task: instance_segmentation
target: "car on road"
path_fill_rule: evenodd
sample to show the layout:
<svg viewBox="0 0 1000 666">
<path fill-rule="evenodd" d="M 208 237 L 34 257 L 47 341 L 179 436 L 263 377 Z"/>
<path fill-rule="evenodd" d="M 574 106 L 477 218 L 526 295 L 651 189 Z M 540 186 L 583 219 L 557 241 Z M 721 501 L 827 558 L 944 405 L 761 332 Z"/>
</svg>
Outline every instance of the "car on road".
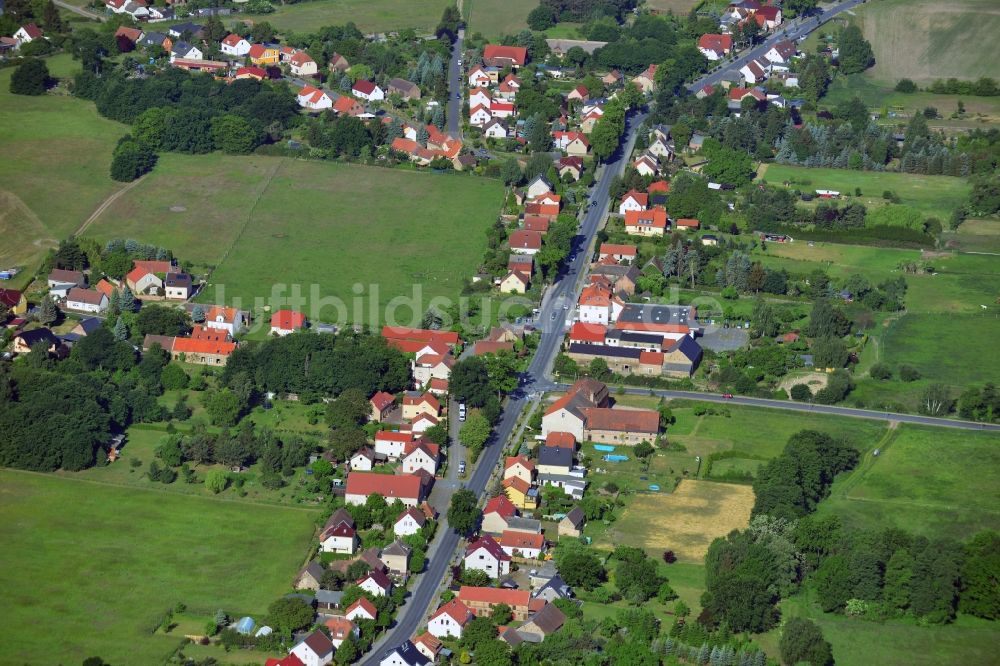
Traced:
<svg viewBox="0 0 1000 666">
<path fill-rule="evenodd" d="M 461 59 L 457 60 L 457 64 L 460 68 L 462 65 L 463 64 Z"/>
<path fill-rule="evenodd" d="M 731 399 L 734 397 L 732 393 L 726 393 L 721 396 L 725 399 Z"/>
<path fill-rule="evenodd" d="M 554 320 L 557 318 L 558 314 L 559 313 L 553 312 L 551 316 L 551 319 Z"/>
<path fill-rule="evenodd" d="M 460 475 L 464 475 L 466 472 L 466 465 L 465 461 L 459 461 L 458 471 Z"/>
<path fill-rule="evenodd" d="M 567 310 L 569 309 L 569 305 L 568 304 L 564 304 L 562 307 L 563 310 Z"/>
<path fill-rule="evenodd" d="M 456 93 L 456 94 L 455 98 L 459 100 L 461 99 L 461 93 Z"/>
<path fill-rule="evenodd" d="M 459 403 L 459 418 L 460 422 L 464 422 L 466 419 L 467 412 L 465 403 Z"/>
</svg>

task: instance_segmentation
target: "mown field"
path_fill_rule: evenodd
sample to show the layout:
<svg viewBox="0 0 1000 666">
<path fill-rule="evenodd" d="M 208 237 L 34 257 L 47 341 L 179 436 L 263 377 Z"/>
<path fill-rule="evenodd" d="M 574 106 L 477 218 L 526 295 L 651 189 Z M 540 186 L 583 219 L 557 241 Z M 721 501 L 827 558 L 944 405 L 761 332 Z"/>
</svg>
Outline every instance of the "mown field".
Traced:
<svg viewBox="0 0 1000 666">
<path fill-rule="evenodd" d="M 37 474 L 0 470 L 0 558 L 4 563 L 0 579 L 5 598 L 0 615 L 7 632 L 0 653 L 0 663 L 79 663 L 84 657 L 98 655 L 113 664 L 161 664 L 180 643 L 182 635 L 151 634 L 166 611 L 181 601 L 194 613 L 212 615 L 219 607 L 234 615 L 262 615 L 269 603 L 289 590 L 291 580 L 303 560 L 313 529 L 314 511 L 181 495 L 166 491 L 141 490 Z"/>
<path fill-rule="evenodd" d="M 858 469 L 837 479 L 832 489 L 830 498 L 821 503 L 818 513 L 839 515 L 846 525 L 859 528 L 897 527 L 928 536 L 948 536 L 963 540 L 981 529 L 1000 529 L 1000 490 L 995 481 L 1000 464 L 1000 434 L 901 424 L 887 439 L 877 458 L 866 452 Z"/>
<path fill-rule="evenodd" d="M 1000 8 L 994 0 L 958 0 L 954 2 L 942 3 L 931 0 L 881 0 L 858 9 L 857 14 L 866 38 L 871 42 L 877 63 L 868 73 L 871 78 L 893 83 L 900 78 L 910 78 L 919 83 L 928 83 L 935 79 L 953 77 L 965 79 L 1000 75 L 1000 65 L 995 56 L 995 49 L 977 47 L 995 43 L 996 35 L 1000 33 Z"/>
<path fill-rule="evenodd" d="M 434 297 L 457 297 L 463 280 L 474 273 L 485 248 L 485 231 L 497 213 L 502 197 L 502 184 L 486 179 L 267 157 L 233 157 L 217 154 L 194 157 L 168 154 L 146 180 L 115 202 L 87 231 L 98 238 L 129 237 L 170 247 L 178 257 L 217 266 L 200 298 L 204 302 L 240 303 L 242 307 L 283 304 L 269 301 L 274 289 L 284 299 L 297 287 L 308 302 L 304 309 L 311 319 L 355 320 L 355 285 L 361 285 L 361 322 L 377 324 L 385 319 L 385 306 L 395 297 L 421 292 L 416 314 L 418 319 Z M 335 297 L 347 307 L 346 312 L 313 297 L 313 288 L 321 300 Z M 404 306 L 395 315 L 408 323 L 413 312 Z"/>
<path fill-rule="evenodd" d="M 0 235 L 4 240 L 0 245 L 0 268 L 18 265 L 32 269 L 45 250 L 76 230 L 103 200 L 123 186 L 111 180 L 108 174 L 112 151 L 119 137 L 127 132 L 125 126 L 99 116 L 92 103 L 70 97 L 61 86 L 55 92 L 39 97 L 14 95 L 9 92 L 10 77 L 15 68 L 0 69 L 0 149 L 5 158 L 0 161 Z M 53 76 L 68 76 L 75 65 L 67 54 L 46 59 Z"/>
<path fill-rule="evenodd" d="M 505 2 L 498 2 L 494 0 L 464 0 L 462 7 L 464 16 L 468 26 L 467 30 L 469 34 L 479 32 L 488 38 L 493 38 L 508 34 L 514 35 L 527 27 L 526 19 L 530 11 L 539 5 L 538 0 L 509 0 Z"/>
<path fill-rule="evenodd" d="M 791 186 L 804 192 L 811 192 L 817 189 L 828 189 L 840 191 L 842 196 L 851 195 L 850 202 L 863 204 L 869 208 L 878 207 L 887 203 L 881 196 L 887 190 L 895 192 L 903 205 L 916 209 L 926 216 L 936 216 L 943 221 L 947 221 L 954 209 L 964 202 L 970 190 L 969 183 L 957 177 L 863 171 L 826 168 L 812 168 L 780 164 L 768 164 L 760 171 L 760 179 L 774 185 L 790 182 Z M 861 198 L 853 196 L 859 186 L 863 192 Z M 841 204 L 847 203 L 842 199 Z"/>
<path fill-rule="evenodd" d="M 291 4 L 275 4 L 275 11 L 263 18 L 280 31 L 288 31 L 300 33 L 313 32 L 323 26 L 342 25 L 353 21 L 362 32 L 400 31 L 411 28 L 420 33 L 432 33 L 448 3 L 447 0 L 412 0 L 408 2 L 399 2 L 395 0 L 313 0 Z"/>
</svg>

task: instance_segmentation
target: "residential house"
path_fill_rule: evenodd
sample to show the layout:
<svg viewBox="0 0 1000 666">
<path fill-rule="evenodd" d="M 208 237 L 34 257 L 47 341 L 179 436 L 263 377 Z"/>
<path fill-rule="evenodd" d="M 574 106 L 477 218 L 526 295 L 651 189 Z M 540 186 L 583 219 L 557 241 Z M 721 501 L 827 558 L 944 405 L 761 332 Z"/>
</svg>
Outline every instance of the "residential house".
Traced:
<svg viewBox="0 0 1000 666">
<path fill-rule="evenodd" d="M 501 99 L 507 101 L 513 101 L 521 87 L 521 80 L 512 73 L 511 73 L 497 86 L 497 96 Z"/>
<path fill-rule="evenodd" d="M 624 195 L 619 205 L 619 214 L 624 215 L 629 211 L 640 211 L 645 210 L 648 206 L 648 194 L 639 192 L 635 190 L 631 190 Z"/>
<path fill-rule="evenodd" d="M 142 34 L 142 30 L 125 26 L 119 26 L 115 33 L 115 39 L 117 40 L 123 36 L 134 47 L 141 38 Z"/>
<path fill-rule="evenodd" d="M 699 229 L 700 225 L 700 221 L 692 218 L 677 218 L 672 221 L 675 228 L 686 231 Z"/>
<path fill-rule="evenodd" d="M 356 622 L 360 620 L 375 620 L 377 617 L 377 609 L 372 602 L 365 597 L 361 597 L 345 610 L 345 618 Z"/>
<path fill-rule="evenodd" d="M 66 301 L 66 309 L 83 312 L 98 313 L 102 313 L 107 310 L 109 303 L 109 299 L 104 293 L 91 289 L 86 289 L 79 287 L 74 287 L 67 292 Z"/>
<path fill-rule="evenodd" d="M 333 108 L 333 99 L 323 90 L 310 85 L 306 85 L 297 92 L 297 103 L 302 107 L 311 110 L 318 110 Z"/>
<path fill-rule="evenodd" d="M 405 577 L 408 572 L 409 563 L 412 549 L 397 539 L 392 543 L 381 550 L 380 558 L 386 565 L 390 574 L 399 577 Z"/>
<path fill-rule="evenodd" d="M 353 622 L 347 618 L 338 616 L 329 618 L 323 623 L 329 631 L 331 641 L 335 649 L 339 648 L 341 644 L 351 636 L 355 638 L 359 637 L 360 633 L 359 627 Z"/>
<path fill-rule="evenodd" d="M 542 434 L 546 436 L 553 431 L 571 433 L 578 442 L 585 440 L 586 409 L 596 407 L 601 408 L 609 406 L 609 399 L 607 386 L 599 381 L 588 379 L 580 379 L 565 394 L 546 409 L 542 421 Z"/>
<path fill-rule="evenodd" d="M 181 300 L 185 300 L 191 297 L 193 293 L 193 278 L 188 274 L 180 272 L 168 272 L 164 280 L 164 290 L 166 299 Z"/>
<path fill-rule="evenodd" d="M 178 59 L 184 59 L 201 60 L 203 57 L 203 52 L 195 46 L 183 41 L 178 41 L 173 44 L 170 53 L 170 61 L 173 62 Z"/>
<path fill-rule="evenodd" d="M 318 74 L 318 64 L 304 51 L 297 51 L 288 59 L 289 69 L 292 74 L 299 77 L 312 76 Z"/>
<path fill-rule="evenodd" d="M 574 458 L 574 449 L 562 447 L 546 447 L 541 447 L 538 453 L 538 460 L 537 469 L 539 474 L 567 474 L 572 470 Z"/>
<path fill-rule="evenodd" d="M 566 536 L 577 537 L 581 536 L 585 521 L 585 515 L 582 509 L 578 505 L 572 509 L 562 518 L 558 524 L 558 536 Z"/>
<path fill-rule="evenodd" d="M 654 156 L 660 161 L 672 161 L 674 158 L 674 151 L 671 143 L 661 137 L 657 137 L 653 141 L 647 148 L 646 151 L 650 154 Z"/>
<path fill-rule="evenodd" d="M 624 77 L 618 69 L 613 69 L 600 79 L 606 86 L 613 86 L 621 83 Z"/>
<path fill-rule="evenodd" d="M 464 565 L 466 570 L 470 569 L 485 572 L 492 578 L 497 579 L 510 573 L 511 557 L 509 553 L 505 551 L 497 541 L 488 535 L 483 535 L 467 547 L 464 558 Z"/>
<path fill-rule="evenodd" d="M 50 273 L 47 279 L 47 283 L 50 295 L 57 298 L 65 298 L 69 292 L 73 288 L 86 286 L 86 277 L 82 272 L 62 269 L 53 269 Z"/>
<path fill-rule="evenodd" d="M 655 209 L 643 211 L 628 211 L 625 216 L 625 220 L 624 224 L 626 233 L 633 235 L 646 236 L 660 236 L 664 235 L 668 227 L 668 220 L 666 212 L 661 209 L 655 208 Z"/>
<path fill-rule="evenodd" d="M 529 484 L 533 483 L 536 470 L 535 465 L 527 456 L 521 455 L 506 458 L 503 479 L 516 478 L 522 479 L 525 483 Z"/>
<path fill-rule="evenodd" d="M 772 67 L 771 63 L 765 59 L 756 58 L 750 61 L 738 70 L 748 85 L 756 85 L 762 83 L 767 79 Z"/>
<path fill-rule="evenodd" d="M 698 99 L 703 99 L 707 97 L 712 95 L 716 90 L 716 86 L 710 84 L 706 84 L 700 88 L 696 91 L 695 96 Z"/>
<path fill-rule="evenodd" d="M 507 530 L 503 532 L 499 543 L 504 552 L 513 557 L 521 557 L 531 559 L 539 559 L 545 547 L 544 535 L 518 531 Z"/>
<path fill-rule="evenodd" d="M 782 24 L 782 15 L 780 7 L 773 5 L 764 5 L 758 9 L 754 15 L 754 18 L 760 27 L 766 31 L 772 31 Z"/>
<path fill-rule="evenodd" d="M 640 175 L 646 177 L 656 176 L 659 171 L 659 166 L 658 159 L 653 155 L 648 153 L 644 153 L 633 162 L 633 166 Z"/>
<path fill-rule="evenodd" d="M 509 649 L 514 650 L 521 644 L 524 642 L 523 638 L 518 634 L 516 628 L 508 625 L 509 626 L 497 627 L 497 639 L 501 641 L 507 645 Z"/>
<path fill-rule="evenodd" d="M 507 266 L 508 270 L 515 270 L 530 275 L 533 270 L 533 258 L 531 255 L 511 254 L 510 253 Z"/>
<path fill-rule="evenodd" d="M 170 36 L 174 38 L 183 38 L 185 34 L 189 35 L 191 39 L 195 39 L 200 41 L 203 35 L 204 26 L 191 22 L 181 22 L 170 27 L 166 30 Z"/>
<path fill-rule="evenodd" d="M 278 48 L 273 46 L 262 44 L 253 44 L 247 52 L 247 54 L 254 65 L 262 66 L 275 65 L 279 64 L 280 60 L 280 52 Z"/>
<path fill-rule="evenodd" d="M 307 565 L 300 570 L 293 584 L 294 589 L 301 589 L 318 590 L 320 586 L 321 580 L 326 570 L 318 561 L 310 561 Z"/>
<path fill-rule="evenodd" d="M 533 510 L 538 507 L 538 490 L 527 483 L 523 479 L 516 477 L 512 477 L 502 481 L 502 486 L 508 498 L 517 508 Z"/>
<path fill-rule="evenodd" d="M 320 589 L 315 592 L 317 609 L 323 611 L 338 610 L 342 605 L 343 591 L 335 591 Z"/>
<path fill-rule="evenodd" d="M 133 5 L 146 10 L 146 15 L 150 22 L 155 22 L 173 20 L 176 15 L 175 11 L 171 8 L 165 8 L 150 4 L 145 6 L 141 4 L 138 2 L 129 2 L 126 6 Z M 126 11 L 125 13 L 130 13 L 135 19 L 142 15 L 137 12 Z"/>
<path fill-rule="evenodd" d="M 397 460 L 403 456 L 407 445 L 415 440 L 412 432 L 379 431 L 375 434 L 375 453 L 383 455 L 392 460 Z"/>
<path fill-rule="evenodd" d="M 436 662 L 443 650 L 443 646 L 441 642 L 429 632 L 424 633 L 412 639 L 412 641 L 417 650 L 427 658 L 432 663 Z"/>
<path fill-rule="evenodd" d="M 422 413 L 412 420 L 410 426 L 412 431 L 416 434 L 421 434 L 425 432 L 429 429 L 439 424 L 439 418 L 427 413 L 426 413 Z"/>
<path fill-rule="evenodd" d="M 438 639 L 455 638 L 461 638 L 464 627 L 473 619 L 474 614 L 460 599 L 454 598 L 439 607 L 432 615 L 427 625 L 427 631 Z"/>
<path fill-rule="evenodd" d="M 408 507 L 396 520 L 393 526 L 393 533 L 398 537 L 409 536 L 418 533 L 426 524 L 427 518 L 423 512 L 413 507 Z"/>
<path fill-rule="evenodd" d="M 699 51 L 710 61 L 716 61 L 721 59 L 730 54 L 732 50 L 733 42 L 732 34 L 704 34 L 699 38 L 698 45 Z"/>
<path fill-rule="evenodd" d="M 482 65 L 475 65 L 470 71 L 468 77 L 468 84 L 470 88 L 486 88 L 490 86 L 492 82 L 489 76 Z"/>
<path fill-rule="evenodd" d="M 276 311 L 272 314 L 270 322 L 270 331 L 271 335 L 284 336 L 288 335 L 296 331 L 304 329 L 307 323 L 305 314 L 296 311 L 285 309 Z"/>
<path fill-rule="evenodd" d="M 28 303 L 26 298 L 21 291 L 12 289 L 0 288 L 0 306 L 7 308 L 11 314 L 18 316 L 26 314 L 28 309 Z"/>
<path fill-rule="evenodd" d="M 494 607 L 501 604 L 505 604 L 511 608 L 514 621 L 520 622 L 526 620 L 529 614 L 530 594 L 528 590 L 516 590 L 485 587 L 461 586 L 457 597 L 476 617 L 489 617 L 492 613 Z"/>
<path fill-rule="evenodd" d="M 302 662 L 303 666 L 325 666 L 333 662 L 334 647 L 329 637 L 317 628 L 303 640 L 291 649 L 290 654 L 295 656 Z"/>
<path fill-rule="evenodd" d="M 655 64 L 650 64 L 644 71 L 632 79 L 632 82 L 644 93 L 651 93 L 655 87 L 655 74 L 658 66 Z"/>
<path fill-rule="evenodd" d="M 493 118 L 493 116 L 488 108 L 481 106 L 476 106 L 471 108 L 470 109 L 470 125 L 474 127 L 485 127 Z"/>
<path fill-rule="evenodd" d="M 752 98 L 756 103 L 765 102 L 767 98 L 766 94 L 762 89 L 758 88 L 733 87 L 729 89 L 727 96 L 728 98 L 728 107 L 734 111 L 739 111 L 742 107 L 742 103 L 745 98 Z"/>
<path fill-rule="evenodd" d="M 61 345 L 60 339 L 47 328 L 43 327 L 29 330 L 22 330 L 14 335 L 12 350 L 15 354 L 25 354 L 30 352 L 35 347 L 44 345 L 48 352 L 52 354 L 58 352 Z"/>
<path fill-rule="evenodd" d="M 542 233 L 520 229 L 511 233 L 508 239 L 511 251 L 516 253 L 533 255 L 540 251 L 542 246 Z"/>
<path fill-rule="evenodd" d="M 342 74 L 346 72 L 350 67 L 349 63 L 344 56 L 338 53 L 334 53 L 331 57 L 328 67 L 333 72 Z"/>
<path fill-rule="evenodd" d="M 670 346 L 666 347 L 663 352 L 662 371 L 663 376 L 684 378 L 692 375 L 697 368 L 702 358 L 703 352 L 702 348 L 692 337 L 685 335 L 671 342 Z"/>
<path fill-rule="evenodd" d="M 376 597 L 387 596 L 391 593 L 392 587 L 392 580 L 384 573 L 377 570 L 370 571 L 356 583 L 361 589 Z"/>
<path fill-rule="evenodd" d="M 431 662 L 411 641 L 407 640 L 401 645 L 389 650 L 384 654 L 379 662 L 379 666 L 429 666 Z"/>
<path fill-rule="evenodd" d="M 545 447 L 562 448 L 566 448 L 575 452 L 576 448 L 576 439 L 572 433 L 553 431 L 546 436 L 544 444 Z"/>
<path fill-rule="evenodd" d="M 448 380 L 455 362 L 455 357 L 449 353 L 442 353 L 435 351 L 430 351 L 418 355 L 411 363 L 411 370 L 416 384 L 420 386 L 428 386 L 435 379 Z"/>
<path fill-rule="evenodd" d="M 405 101 L 417 100 L 421 99 L 421 92 L 420 88 L 417 84 L 401 78 L 392 78 L 388 84 L 388 90 L 389 94 L 397 94 Z"/>
<path fill-rule="evenodd" d="M 354 555 L 359 543 L 353 518 L 345 509 L 340 508 L 327 521 L 319 536 L 320 547 L 323 552 L 329 552 Z"/>
<path fill-rule="evenodd" d="M 489 138 L 504 139 L 508 138 L 508 130 L 505 124 L 495 119 L 492 119 L 483 126 L 483 135 Z"/>
<path fill-rule="evenodd" d="M 136 266 L 126 276 L 126 283 L 130 290 L 136 295 L 147 294 L 157 295 L 159 291 L 163 286 L 163 278 L 156 273 L 161 273 L 164 277 L 171 267 L 167 262 L 159 262 L 166 264 L 166 270 L 156 272 L 136 261 Z"/>
<path fill-rule="evenodd" d="M 492 118 L 510 118 L 516 114 L 516 108 L 513 103 L 494 100 L 490 105 L 490 113 Z"/>
<path fill-rule="evenodd" d="M 495 45 L 496 44 L 488 44 L 484 46 L 483 55 L 483 62 L 487 65 L 499 68 L 505 68 L 509 67 L 516 70 L 526 64 L 528 55 L 527 48 L 523 47 Z"/>
<path fill-rule="evenodd" d="M 172 40 L 165 34 L 153 31 L 144 31 L 142 36 L 137 45 L 147 49 L 155 47 L 160 47 L 169 52 L 172 46 Z"/>
<path fill-rule="evenodd" d="M 508 293 L 525 294 L 530 284 L 530 279 L 529 275 L 518 271 L 509 271 L 505 277 L 501 279 L 498 290 L 502 293 Z"/>
<path fill-rule="evenodd" d="M 579 85 L 566 95 L 566 101 L 579 101 L 581 102 L 587 99 L 589 93 L 586 87 L 582 85 Z"/>
<path fill-rule="evenodd" d="M 553 146 L 571 156 L 583 157 L 589 152 L 589 141 L 583 132 L 569 131 L 555 131 L 553 134 Z"/>
<path fill-rule="evenodd" d="M 432 476 L 436 475 L 439 462 L 439 446 L 431 441 L 422 439 L 407 446 L 402 461 L 401 470 L 407 474 L 415 474 L 422 470 Z"/>
<path fill-rule="evenodd" d="M 352 87 L 351 92 L 354 96 L 371 102 L 376 101 L 381 101 L 385 99 L 385 93 L 382 88 L 373 82 L 361 79 L 355 82 Z"/>
<path fill-rule="evenodd" d="M 542 175 L 536 176 L 530 181 L 525 190 L 527 199 L 531 200 L 546 193 L 550 193 L 554 190 L 552 184 Z"/>
<path fill-rule="evenodd" d="M 578 156 L 567 156 L 559 159 L 556 164 L 559 177 L 563 180 L 568 175 L 575 181 L 580 179 L 583 173 L 583 159 Z"/>
<path fill-rule="evenodd" d="M 205 327 L 227 331 L 230 337 L 234 337 L 242 332 L 246 327 L 248 323 L 248 317 L 247 313 L 236 308 L 217 306 L 212 306 L 206 314 L 204 323 Z"/>
<path fill-rule="evenodd" d="M 769 50 L 765 52 L 763 57 L 768 61 L 774 65 L 788 65 L 795 56 L 798 50 L 795 42 L 791 40 L 784 40 L 774 44 Z"/>
<path fill-rule="evenodd" d="M 82 319 L 71 329 L 70 334 L 78 337 L 79 338 L 85 337 L 103 326 L 103 320 L 93 317 L 87 317 Z"/>
<path fill-rule="evenodd" d="M 348 476 L 346 486 L 345 499 L 348 504 L 364 505 L 369 495 L 381 495 L 390 504 L 398 498 L 405 506 L 417 506 L 426 496 L 426 489 L 424 481 L 420 476 L 412 474 L 387 475 L 369 472 L 351 472 Z"/>
<path fill-rule="evenodd" d="M 583 288 L 578 303 L 578 311 L 579 321 L 586 323 L 606 325 L 613 321 L 624 306 L 624 302 L 607 287 L 597 284 L 592 284 Z"/>
<path fill-rule="evenodd" d="M 373 469 L 376 455 L 371 448 L 364 446 L 352 455 L 348 462 L 348 466 L 351 471 L 370 471 Z"/>
<path fill-rule="evenodd" d="M 354 98 L 346 95 L 340 95 L 333 103 L 332 110 L 340 116 L 360 117 L 366 113 L 366 108 Z"/>
<path fill-rule="evenodd" d="M 370 409 L 370 413 L 369 417 L 371 421 L 379 422 L 384 420 L 395 408 L 395 397 L 390 393 L 382 391 L 378 391 L 369 399 Z"/>
<path fill-rule="evenodd" d="M 44 37 L 43 32 L 35 23 L 29 23 L 23 26 L 22 26 L 13 34 L 13 38 L 17 41 L 19 46 L 40 39 Z"/>
<path fill-rule="evenodd" d="M 560 609 L 552 603 L 546 603 L 543 607 L 532 615 L 526 623 L 517 629 L 517 633 L 526 641 L 538 643 L 561 628 L 567 619 Z"/>
<path fill-rule="evenodd" d="M 409 391 L 404 394 L 402 402 L 402 417 L 406 420 L 412 420 L 421 414 L 426 413 L 436 416 L 440 414 L 440 403 L 436 397 L 428 392 L 417 392 Z"/>
<path fill-rule="evenodd" d="M 636 260 L 638 253 L 636 245 L 602 243 L 599 248 L 599 261 L 603 261 L 608 259 L 612 259 L 616 262 L 628 261 L 630 263 Z"/>
<path fill-rule="evenodd" d="M 718 246 L 718 237 L 710 234 L 706 234 L 701 237 L 701 244 L 704 246 Z"/>
<path fill-rule="evenodd" d="M 559 599 L 571 599 L 573 595 L 572 589 L 565 582 L 561 576 L 557 573 L 549 578 L 540 586 L 535 589 L 532 596 L 536 599 L 541 599 L 547 602 L 551 603 Z"/>
<path fill-rule="evenodd" d="M 483 510 L 483 517 L 481 527 L 482 533 L 500 534 L 508 528 L 508 520 L 517 515 L 517 509 L 506 495 L 499 495 L 488 500 Z"/>
</svg>

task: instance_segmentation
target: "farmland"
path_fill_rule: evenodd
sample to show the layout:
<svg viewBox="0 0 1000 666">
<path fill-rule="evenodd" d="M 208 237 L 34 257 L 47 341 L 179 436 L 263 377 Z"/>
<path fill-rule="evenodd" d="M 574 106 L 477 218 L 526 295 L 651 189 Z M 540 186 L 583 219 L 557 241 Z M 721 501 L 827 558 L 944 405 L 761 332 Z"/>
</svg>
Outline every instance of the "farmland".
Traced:
<svg viewBox="0 0 1000 666">
<path fill-rule="evenodd" d="M 217 267 L 201 300 L 264 305 L 276 285 L 280 298 L 289 296 L 295 284 L 307 301 L 303 309 L 312 319 L 382 321 L 390 299 L 422 291 L 415 309 L 418 319 L 434 296 L 454 297 L 461 289 L 462 280 L 474 273 L 485 246 L 485 230 L 491 222 L 502 198 L 502 184 L 492 180 L 350 165 L 297 161 L 284 158 L 240 158 L 217 155 L 197 157 L 166 155 L 152 175 L 113 204 L 87 231 L 98 238 L 130 237 L 170 247 L 178 257 Z M 313 296 L 340 298 L 350 309 L 340 312 Z M 395 316 L 407 321 L 414 313 L 404 306 Z M 363 313 L 355 313 L 353 299 L 359 296 Z M 352 287 L 362 285 L 361 295 Z"/>
<path fill-rule="evenodd" d="M 495 38 L 507 34 L 516 34 L 527 27 L 526 21 L 528 13 L 538 5 L 537 0 L 512 0 L 505 2 L 497 2 L 493 0 L 466 0 L 463 4 L 463 11 L 471 33 L 479 32 L 488 38 Z"/>
<path fill-rule="evenodd" d="M 949 316 L 922 314 L 908 314 L 892 322 L 886 329 L 883 340 L 884 350 L 881 359 L 895 368 L 904 363 L 918 369 L 924 378 L 958 387 L 995 380 L 1000 376 L 1000 359 L 993 354 L 983 354 L 982 350 L 988 348 L 1000 332 L 1000 321 L 996 314 L 984 315 Z M 927 333 L 945 326 L 951 326 L 962 332 L 964 344 L 957 345 L 946 354 L 941 354 L 940 341 Z"/>
<path fill-rule="evenodd" d="M 837 479 L 831 491 L 831 497 L 820 505 L 819 513 L 840 515 L 845 524 L 857 528 L 876 528 L 893 526 L 929 536 L 948 536 L 963 539 L 982 529 L 1000 529 L 1000 492 L 990 471 L 1000 468 L 1000 450 L 996 434 L 904 425 L 899 426 L 887 439 L 878 457 L 865 454 L 856 470 Z"/>
<path fill-rule="evenodd" d="M 898 195 L 903 205 L 913 208 L 928 216 L 935 216 L 942 220 L 947 220 L 953 211 L 964 202 L 970 189 L 967 182 L 957 177 L 881 172 L 857 171 L 826 168 L 812 168 L 781 164 L 769 164 L 759 172 L 761 180 L 777 186 L 787 181 L 794 187 L 804 192 L 811 192 L 816 189 L 828 189 L 840 191 L 845 195 L 853 195 L 856 187 L 862 189 L 862 197 L 851 197 L 851 202 L 860 203 L 870 208 L 884 205 L 883 192 L 892 191 Z"/>
<path fill-rule="evenodd" d="M 108 172 L 112 151 L 118 138 L 127 132 L 125 126 L 99 116 L 92 103 L 62 94 L 52 94 L 40 97 L 13 95 L 8 90 L 13 67 L 0 70 L 0 139 L 0 150 L 6 158 L 0 162 L 0 234 L 5 240 L 0 246 L 0 267 L 6 268 L 10 264 L 32 267 L 45 250 L 76 230 L 101 202 L 123 185 L 110 180 Z M 48 59 L 52 74 L 59 76 L 68 75 L 72 61 L 67 54 Z"/>
<path fill-rule="evenodd" d="M 8 632 L 3 655 L 44 655 L 50 663 L 79 663 L 82 657 L 97 654 L 112 663 L 162 663 L 181 641 L 182 635 L 153 633 L 165 611 L 181 601 L 192 612 L 210 615 L 220 607 L 234 615 L 263 613 L 269 603 L 289 589 L 291 575 L 300 566 L 313 529 L 314 513 L 310 511 L 128 488 L 21 472 L 1 471 L 0 537 L 4 564 L 0 579 L 7 600 L 2 615 Z M 59 640 L 53 640 L 52 618 L 58 618 Z"/>
<path fill-rule="evenodd" d="M 634 545 L 645 549 L 655 558 L 666 548 L 673 549 L 681 562 L 701 562 L 712 540 L 733 530 L 747 527 L 753 503 L 753 491 L 749 486 L 683 479 L 672 494 L 643 494 L 635 497 L 617 520 L 600 540 L 594 541 L 597 547 L 612 548 L 616 544 Z"/>
<path fill-rule="evenodd" d="M 266 20 L 280 31 L 303 33 L 312 32 L 323 26 L 340 25 L 353 21 L 362 32 L 381 32 L 411 28 L 420 33 L 432 33 L 448 2 L 444 0 L 415 0 L 408 2 L 399 2 L 392 0 L 313 0 L 315 1 L 290 4 L 276 4 L 275 12 L 266 16 Z"/>
</svg>

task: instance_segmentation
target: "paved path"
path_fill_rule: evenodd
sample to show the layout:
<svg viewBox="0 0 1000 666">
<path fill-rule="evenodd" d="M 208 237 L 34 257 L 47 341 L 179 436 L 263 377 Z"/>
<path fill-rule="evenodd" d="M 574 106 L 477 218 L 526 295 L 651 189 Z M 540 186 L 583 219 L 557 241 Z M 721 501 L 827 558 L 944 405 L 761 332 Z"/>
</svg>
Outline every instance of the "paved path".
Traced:
<svg viewBox="0 0 1000 666">
<path fill-rule="evenodd" d="M 76 6 L 62 0 L 52 0 L 56 6 L 69 11 L 93 20 L 102 21 L 106 20 L 106 16 L 92 12 L 92 11 Z"/>
</svg>

